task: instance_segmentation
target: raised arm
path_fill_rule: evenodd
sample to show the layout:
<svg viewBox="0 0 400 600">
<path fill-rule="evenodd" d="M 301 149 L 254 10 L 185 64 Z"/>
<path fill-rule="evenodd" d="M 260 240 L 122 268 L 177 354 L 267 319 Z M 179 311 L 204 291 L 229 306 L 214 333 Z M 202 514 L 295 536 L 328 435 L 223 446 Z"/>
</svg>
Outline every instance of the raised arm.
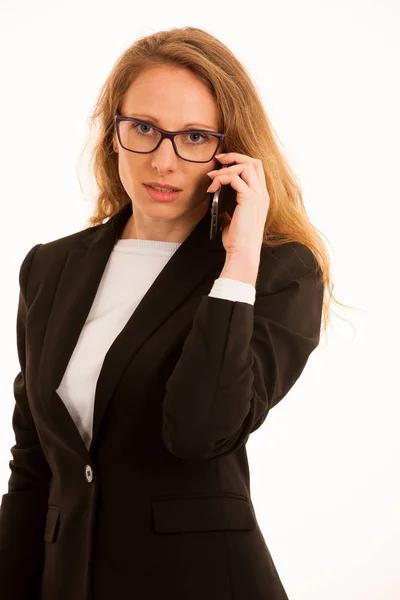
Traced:
<svg viewBox="0 0 400 600">
<path fill-rule="evenodd" d="M 203 297 L 195 315 L 192 328 L 185 341 L 180 358 L 167 383 L 163 407 L 162 433 L 164 444 L 171 453 L 185 460 L 204 461 L 232 452 L 247 442 L 250 433 L 260 427 L 269 412 L 289 391 L 301 374 L 311 353 L 319 345 L 323 295 L 322 273 L 310 250 L 304 245 L 292 242 L 279 247 L 272 253 L 266 252 L 260 264 L 254 305 L 208 296 Z"/>
</svg>

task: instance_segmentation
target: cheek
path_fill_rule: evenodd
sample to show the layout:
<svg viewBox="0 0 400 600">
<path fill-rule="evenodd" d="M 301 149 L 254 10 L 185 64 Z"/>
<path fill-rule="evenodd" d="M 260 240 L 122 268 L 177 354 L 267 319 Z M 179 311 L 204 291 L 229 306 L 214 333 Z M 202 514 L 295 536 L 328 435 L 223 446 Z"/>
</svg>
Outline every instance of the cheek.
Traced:
<svg viewBox="0 0 400 600">
<path fill-rule="evenodd" d="M 120 155 L 119 157 L 118 166 L 119 175 L 121 180 L 124 185 L 129 185 L 130 187 L 141 186 L 141 180 L 140 175 L 143 171 L 138 165 L 132 164 L 132 162 L 124 156 Z"/>
</svg>

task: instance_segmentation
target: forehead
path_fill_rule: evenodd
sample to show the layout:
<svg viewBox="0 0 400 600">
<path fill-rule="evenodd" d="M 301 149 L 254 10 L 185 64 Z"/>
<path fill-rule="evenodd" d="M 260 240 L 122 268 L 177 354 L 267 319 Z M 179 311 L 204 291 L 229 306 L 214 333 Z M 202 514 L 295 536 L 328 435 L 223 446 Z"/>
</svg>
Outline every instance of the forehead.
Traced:
<svg viewBox="0 0 400 600">
<path fill-rule="evenodd" d="M 211 92 L 206 85 L 193 73 L 186 69 L 167 66 L 149 68 L 144 71 L 132 82 L 124 96 L 121 108 L 123 114 L 137 116 L 141 114 L 152 115 L 159 119 L 159 125 L 166 127 L 191 122 L 201 122 L 212 127 L 218 127 L 219 115 L 217 105 Z"/>
</svg>

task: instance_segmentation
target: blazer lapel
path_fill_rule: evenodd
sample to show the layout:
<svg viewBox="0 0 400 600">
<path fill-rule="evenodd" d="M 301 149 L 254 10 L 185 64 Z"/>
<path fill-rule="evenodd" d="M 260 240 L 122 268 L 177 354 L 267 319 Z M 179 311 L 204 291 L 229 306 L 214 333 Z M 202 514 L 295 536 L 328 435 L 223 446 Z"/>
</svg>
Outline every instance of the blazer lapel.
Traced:
<svg viewBox="0 0 400 600">
<path fill-rule="evenodd" d="M 77 246 L 70 249 L 59 280 L 46 330 L 39 369 L 39 383 L 45 407 L 60 435 L 68 436 L 70 442 L 78 446 L 79 451 L 88 452 L 72 418 L 56 390 L 61 381 L 88 315 L 112 250 L 132 212 L 130 201 L 122 210 L 79 241 Z M 206 278 L 214 279 L 219 276 L 226 258 L 220 232 L 214 241 L 209 240 L 210 214 L 209 210 L 170 259 L 148 290 L 122 330 L 116 338 L 106 354 L 96 386 L 92 443 L 90 450 L 92 452 L 107 405 L 127 363 L 143 344 L 194 290 Z"/>
</svg>

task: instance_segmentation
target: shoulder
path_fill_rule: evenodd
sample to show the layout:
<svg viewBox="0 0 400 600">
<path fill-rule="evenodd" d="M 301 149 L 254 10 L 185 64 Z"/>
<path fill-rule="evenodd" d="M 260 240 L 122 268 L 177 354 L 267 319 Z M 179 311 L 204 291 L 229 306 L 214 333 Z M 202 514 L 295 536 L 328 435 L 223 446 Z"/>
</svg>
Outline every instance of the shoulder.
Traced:
<svg viewBox="0 0 400 600">
<path fill-rule="evenodd" d="M 296 241 L 292 241 L 276 246 L 264 246 L 262 251 L 265 256 L 264 260 L 268 260 L 271 265 L 275 264 L 277 268 L 289 271 L 294 269 L 297 274 L 299 269 L 304 271 L 314 270 L 318 267 L 318 263 L 313 253 L 309 247 L 302 243 Z"/>
<path fill-rule="evenodd" d="M 302 243 L 296 241 L 292 241 L 276 246 L 263 246 L 261 254 L 259 278 L 261 282 L 266 282 L 271 289 L 280 289 L 291 282 L 307 278 L 314 278 L 317 283 L 322 279 L 322 271 L 314 254 L 309 247 Z"/>
<path fill-rule="evenodd" d="M 20 284 L 25 282 L 31 273 L 31 278 L 34 277 L 34 273 L 44 274 L 58 265 L 63 265 L 69 251 L 75 247 L 79 247 L 85 238 L 95 232 L 101 225 L 88 227 L 74 233 L 43 243 L 37 243 L 27 251 L 22 261 L 19 274 Z"/>
<path fill-rule="evenodd" d="M 103 225 L 95 225 L 97 226 L 88 227 L 71 234 L 40 244 L 41 248 L 41 254 L 46 255 L 55 253 L 59 254 L 65 252 L 67 252 L 76 245 L 80 246 L 79 245 L 81 241 L 97 230 Z"/>
</svg>

